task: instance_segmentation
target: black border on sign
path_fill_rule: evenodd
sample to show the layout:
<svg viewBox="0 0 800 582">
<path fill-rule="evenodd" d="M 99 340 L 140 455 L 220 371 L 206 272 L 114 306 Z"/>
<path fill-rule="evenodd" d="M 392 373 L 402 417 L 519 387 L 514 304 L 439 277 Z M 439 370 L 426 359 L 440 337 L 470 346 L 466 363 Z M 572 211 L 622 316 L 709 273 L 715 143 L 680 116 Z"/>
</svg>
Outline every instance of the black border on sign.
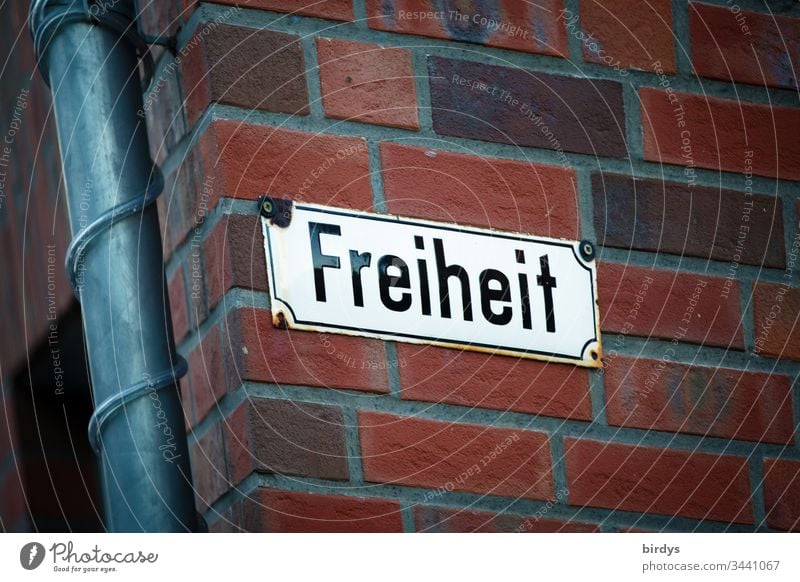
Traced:
<svg viewBox="0 0 800 582">
<path fill-rule="evenodd" d="M 583 352 L 590 343 L 598 341 L 596 333 L 597 328 L 596 309 L 592 309 L 594 336 L 584 343 L 578 356 L 550 352 L 471 342 L 466 342 L 450 339 L 364 328 L 330 324 L 307 320 L 298 319 L 289 302 L 277 296 L 277 280 L 275 276 L 269 225 L 266 230 L 270 262 L 270 285 L 273 297 L 288 308 L 295 323 L 314 326 L 332 330 L 347 330 L 403 338 L 408 338 L 457 346 L 467 345 L 518 353 L 531 354 L 583 361 Z M 306 211 L 391 223 L 484 236 L 570 248 L 578 264 L 588 272 L 593 305 L 596 305 L 592 275 L 592 269 L 584 264 L 577 255 L 573 244 L 540 239 L 530 236 L 507 234 L 499 232 L 486 232 L 468 227 L 459 228 L 444 224 L 440 225 L 392 216 L 374 215 L 362 212 L 354 213 L 341 210 L 332 210 L 295 204 L 295 208 Z"/>
</svg>

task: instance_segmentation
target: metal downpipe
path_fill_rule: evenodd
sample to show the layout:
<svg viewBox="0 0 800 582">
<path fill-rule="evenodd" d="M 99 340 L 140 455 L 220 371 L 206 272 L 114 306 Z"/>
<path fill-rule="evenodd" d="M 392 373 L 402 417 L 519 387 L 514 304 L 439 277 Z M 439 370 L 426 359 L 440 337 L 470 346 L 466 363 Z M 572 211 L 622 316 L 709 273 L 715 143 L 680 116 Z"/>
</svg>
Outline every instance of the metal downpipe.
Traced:
<svg viewBox="0 0 800 582">
<path fill-rule="evenodd" d="M 143 107 L 137 48 L 143 46 L 136 35 L 134 0 L 107 2 L 33 0 L 30 23 L 41 70 L 51 88 L 66 187 L 70 224 L 74 239 L 68 253 L 68 273 L 80 298 L 95 407 L 90 430 L 98 455 L 106 529 L 117 532 L 161 532 L 198 530 L 184 421 L 177 383 L 186 363 L 176 356 L 167 297 L 159 223 L 154 201 L 162 186 L 161 173 L 151 162 L 144 119 L 136 115 Z"/>
</svg>

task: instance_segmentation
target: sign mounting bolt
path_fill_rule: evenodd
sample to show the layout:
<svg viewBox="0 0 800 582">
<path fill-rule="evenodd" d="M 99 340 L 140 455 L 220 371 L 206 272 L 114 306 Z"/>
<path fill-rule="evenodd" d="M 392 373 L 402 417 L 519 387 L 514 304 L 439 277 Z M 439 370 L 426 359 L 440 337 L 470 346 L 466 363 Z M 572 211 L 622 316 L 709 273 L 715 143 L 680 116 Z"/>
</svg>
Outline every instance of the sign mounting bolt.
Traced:
<svg viewBox="0 0 800 582">
<path fill-rule="evenodd" d="M 273 200 L 270 196 L 265 196 L 261 198 L 260 209 L 260 214 L 266 218 L 271 218 L 275 216 L 276 206 Z"/>
<path fill-rule="evenodd" d="M 291 221 L 293 209 L 293 204 L 291 199 L 264 195 L 258 200 L 259 214 L 269 220 L 271 224 L 281 228 L 287 228 Z"/>
<path fill-rule="evenodd" d="M 595 246 L 589 241 L 585 240 L 580 242 L 579 247 L 580 254 L 583 259 L 588 262 L 595 259 Z"/>
</svg>

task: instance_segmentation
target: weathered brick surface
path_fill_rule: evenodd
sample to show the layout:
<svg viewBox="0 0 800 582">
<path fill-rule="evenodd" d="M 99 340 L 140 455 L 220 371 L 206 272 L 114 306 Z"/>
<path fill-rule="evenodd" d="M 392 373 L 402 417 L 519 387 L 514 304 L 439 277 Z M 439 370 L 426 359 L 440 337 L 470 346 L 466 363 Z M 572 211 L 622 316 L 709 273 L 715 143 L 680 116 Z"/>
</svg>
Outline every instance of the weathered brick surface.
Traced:
<svg viewBox="0 0 800 582">
<path fill-rule="evenodd" d="M 746 458 L 702 453 L 695 453 L 581 439 L 567 438 L 564 443 L 570 504 L 670 515 L 678 515 L 692 518 L 741 523 L 752 523 L 753 519 L 750 497 L 750 485 Z"/>
<path fill-rule="evenodd" d="M 237 483 L 254 471 L 304 476 L 325 479 L 344 480 L 348 478 L 348 464 L 344 436 L 344 425 L 341 410 L 337 407 L 281 400 L 263 399 L 252 399 L 235 410 L 224 422 L 225 444 L 232 482 Z"/>
<path fill-rule="evenodd" d="M 794 443 L 794 427 L 792 412 L 791 379 L 786 376 L 710 367 L 679 365 L 666 360 L 618 357 L 606 368 L 605 377 L 606 411 L 609 423 L 613 425 L 784 444 Z M 671 358 L 672 354 L 666 349 L 663 358 Z"/>
<path fill-rule="evenodd" d="M 208 200 L 208 207 L 212 209 L 221 196 L 256 200 L 265 193 L 311 202 L 364 210 L 372 209 L 372 195 L 367 144 L 365 139 L 289 130 L 274 127 L 219 120 L 213 122 L 200 139 L 199 149 L 204 172 L 218 178 Z"/>
<path fill-rule="evenodd" d="M 260 109 L 284 113 L 306 115 L 308 111 L 305 65 L 299 37 L 279 32 L 213 23 L 201 23 L 195 34 L 188 42 L 181 62 L 188 121 L 192 126 L 210 103 L 215 102 L 252 109 Z"/>
<path fill-rule="evenodd" d="M 483 157 L 383 142 L 380 149 L 384 190 L 388 211 L 395 214 L 488 227 L 558 238 L 577 238 L 579 229 L 577 201 L 577 189 L 575 173 L 570 169 L 518 161 Z"/>
<path fill-rule="evenodd" d="M 580 4 L 580 21 L 582 30 L 585 35 L 581 40 L 584 60 L 622 70 L 629 68 L 653 71 L 653 62 L 658 61 L 665 72 L 675 73 L 675 35 L 672 25 L 672 0 L 654 0 L 632 3 L 625 0 L 582 0 Z M 568 30 L 577 30 L 575 14 L 565 13 L 564 17 Z"/>
<path fill-rule="evenodd" d="M 677 92 L 672 93 L 674 102 L 670 101 L 670 92 L 661 89 L 643 88 L 640 93 L 644 143 L 644 155 L 646 160 L 687 166 L 687 172 L 696 167 L 742 173 L 752 170 L 752 174 L 800 181 L 800 144 L 796 138 L 796 129 L 800 124 L 800 109 L 751 103 L 741 101 Z M 683 109 L 676 114 L 676 108 Z"/>
<path fill-rule="evenodd" d="M 233 511 L 234 520 L 246 531 L 259 532 L 367 533 L 374 532 L 402 532 L 400 505 L 397 501 L 373 498 L 262 489 L 257 490 L 239 504 Z"/>
<path fill-rule="evenodd" d="M 439 134 L 502 143 L 603 156 L 621 157 L 626 155 L 625 122 L 622 98 L 622 87 L 618 82 L 564 76 L 541 72 L 431 56 L 428 61 L 434 130 Z"/>
<path fill-rule="evenodd" d="M 494 514 L 489 512 L 420 505 L 414 507 L 415 528 L 418 532 L 441 533 L 554 533 L 562 532 L 579 533 L 595 532 L 599 531 L 598 526 L 586 523 L 533 516 L 523 516 L 506 513 Z"/>
<path fill-rule="evenodd" d="M 408 344 L 397 344 L 397 351 L 402 397 L 406 399 L 530 413 L 565 418 L 591 420 L 591 400 L 589 394 L 588 372 L 584 369 L 550 364 L 531 360 L 511 359 L 503 356 Z"/>
<path fill-rule="evenodd" d="M 699 75 L 729 81 L 790 89 L 798 88 L 797 73 L 800 64 L 800 18 L 743 10 L 734 10 L 732 6 L 716 6 L 692 1 L 689 6 L 690 27 L 693 67 Z"/>
<path fill-rule="evenodd" d="M 605 332 L 614 332 L 628 335 L 669 339 L 706 345 L 739 348 L 744 348 L 738 282 L 706 275 L 676 272 L 639 266 L 602 262 L 598 266 L 598 290 L 601 315 L 601 329 Z M 607 355 L 611 346 L 605 346 Z"/>
<path fill-rule="evenodd" d="M 708 187 L 692 186 L 682 183 L 597 172 L 592 175 L 595 225 L 598 242 L 606 246 L 661 252 L 777 268 L 785 267 L 785 254 L 782 203 L 780 198 Z"/>
<path fill-rule="evenodd" d="M 535 3 L 519 2 L 515 0 L 500 0 L 491 3 L 481 2 L 442 3 L 431 0 L 367 0 L 367 13 L 369 26 L 380 30 L 474 43 L 522 51 L 567 57 L 568 52 L 566 34 L 563 22 L 558 19 L 563 6 L 563 0 L 540 0 Z"/>
<path fill-rule="evenodd" d="M 373 44 L 325 38 L 318 38 L 317 43 L 320 81 L 324 111 L 328 117 L 410 129 L 419 129 L 415 83 L 410 50 L 395 48 L 388 48 Z"/>
<path fill-rule="evenodd" d="M 385 368 L 379 365 L 386 359 L 382 342 L 378 340 L 342 335 L 333 335 L 304 331 L 277 329 L 273 324 L 271 311 L 252 308 L 242 308 L 233 311 L 227 316 L 223 341 L 225 352 L 229 387 L 234 388 L 245 380 L 264 382 L 358 390 L 383 393 L 388 392 L 388 381 Z"/>
<path fill-rule="evenodd" d="M 764 460 L 763 466 L 764 482 L 764 491 L 766 510 L 766 519 L 769 526 L 779 529 L 793 531 L 800 531 L 800 461 L 769 458 Z"/>
<path fill-rule="evenodd" d="M 757 354 L 800 361 L 800 289 L 790 287 L 784 283 L 779 284 L 759 282 L 754 287 L 753 306 L 755 349 Z"/>
<path fill-rule="evenodd" d="M 548 437 L 540 432 L 437 421 L 372 412 L 361 411 L 358 416 L 364 478 L 368 481 L 483 493 L 535 499 L 553 499 L 553 485 Z"/>
</svg>

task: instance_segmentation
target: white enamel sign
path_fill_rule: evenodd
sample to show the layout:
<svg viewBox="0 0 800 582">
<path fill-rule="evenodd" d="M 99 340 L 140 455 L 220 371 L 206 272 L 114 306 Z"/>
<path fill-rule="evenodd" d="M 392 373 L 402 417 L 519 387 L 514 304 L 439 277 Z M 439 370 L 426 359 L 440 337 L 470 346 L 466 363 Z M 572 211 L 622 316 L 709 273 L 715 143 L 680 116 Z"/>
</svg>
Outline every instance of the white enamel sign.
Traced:
<svg viewBox="0 0 800 582">
<path fill-rule="evenodd" d="M 582 247 L 582 243 L 300 203 L 293 204 L 285 203 L 277 218 L 262 218 L 274 322 L 291 328 L 331 332 L 407 342 L 420 343 L 598 367 L 601 356 L 595 263 L 591 246 Z"/>
</svg>

